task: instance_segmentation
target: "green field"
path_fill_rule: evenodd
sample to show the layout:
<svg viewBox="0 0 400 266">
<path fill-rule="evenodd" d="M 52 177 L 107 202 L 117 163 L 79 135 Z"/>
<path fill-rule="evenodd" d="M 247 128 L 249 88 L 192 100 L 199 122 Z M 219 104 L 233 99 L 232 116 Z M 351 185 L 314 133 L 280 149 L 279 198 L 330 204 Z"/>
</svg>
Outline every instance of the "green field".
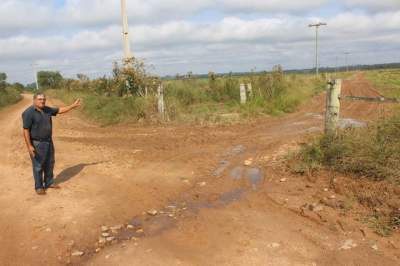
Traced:
<svg viewBox="0 0 400 266">
<path fill-rule="evenodd" d="M 396 98 L 400 98 L 400 69 L 391 69 L 389 70 L 377 70 L 369 71 L 365 72 L 367 78 L 385 97 Z"/>
</svg>

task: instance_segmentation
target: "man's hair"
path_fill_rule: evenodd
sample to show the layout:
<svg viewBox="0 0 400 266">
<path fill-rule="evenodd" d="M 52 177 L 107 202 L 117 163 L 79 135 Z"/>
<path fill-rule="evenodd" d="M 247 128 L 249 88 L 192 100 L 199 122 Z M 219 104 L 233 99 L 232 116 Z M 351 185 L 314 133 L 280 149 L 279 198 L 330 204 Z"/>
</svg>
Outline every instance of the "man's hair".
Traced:
<svg viewBox="0 0 400 266">
<path fill-rule="evenodd" d="M 38 99 L 38 95 L 39 96 L 47 97 L 46 96 L 44 93 L 38 92 L 34 94 L 33 97 L 34 101 L 37 97 Z"/>
</svg>

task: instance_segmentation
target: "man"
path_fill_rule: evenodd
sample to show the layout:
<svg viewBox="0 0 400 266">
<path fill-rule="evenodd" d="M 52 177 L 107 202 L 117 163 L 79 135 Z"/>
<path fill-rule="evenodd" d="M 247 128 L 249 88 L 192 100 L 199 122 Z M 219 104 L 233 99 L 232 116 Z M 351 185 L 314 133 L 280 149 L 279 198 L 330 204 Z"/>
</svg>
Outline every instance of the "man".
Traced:
<svg viewBox="0 0 400 266">
<path fill-rule="evenodd" d="M 23 134 L 28 151 L 32 161 L 33 173 L 35 184 L 35 190 L 38 195 L 45 195 L 48 188 L 60 188 L 54 184 L 54 177 L 53 172 L 55 160 L 54 153 L 54 147 L 52 139 L 52 116 L 66 113 L 80 106 L 81 102 L 80 99 L 76 100 L 72 105 L 66 107 L 54 108 L 46 106 L 46 96 L 42 93 L 36 93 L 33 97 L 33 105 L 26 109 L 22 114 L 23 126 Z"/>
</svg>

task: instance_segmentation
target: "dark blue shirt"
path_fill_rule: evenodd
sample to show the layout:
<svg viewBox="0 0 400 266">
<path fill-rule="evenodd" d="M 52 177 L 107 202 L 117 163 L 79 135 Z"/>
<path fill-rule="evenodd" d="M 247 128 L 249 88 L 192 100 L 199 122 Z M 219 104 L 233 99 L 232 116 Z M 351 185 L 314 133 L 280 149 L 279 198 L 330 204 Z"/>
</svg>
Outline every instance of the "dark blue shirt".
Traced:
<svg viewBox="0 0 400 266">
<path fill-rule="evenodd" d="M 51 140 L 52 136 L 52 116 L 56 116 L 60 110 L 57 108 L 53 108 L 45 106 L 42 110 L 37 109 L 33 106 L 31 106 L 25 110 L 22 115 L 23 125 L 23 129 L 29 129 L 31 138 L 33 140 Z"/>
</svg>

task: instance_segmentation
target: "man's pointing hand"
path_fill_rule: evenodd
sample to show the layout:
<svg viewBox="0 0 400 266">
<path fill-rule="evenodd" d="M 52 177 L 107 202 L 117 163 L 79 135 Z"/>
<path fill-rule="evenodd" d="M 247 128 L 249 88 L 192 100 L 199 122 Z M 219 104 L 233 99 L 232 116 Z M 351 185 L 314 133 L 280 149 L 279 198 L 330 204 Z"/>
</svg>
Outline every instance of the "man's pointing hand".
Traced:
<svg viewBox="0 0 400 266">
<path fill-rule="evenodd" d="M 81 106 L 81 99 L 79 98 L 76 100 L 75 101 L 73 105 L 74 107 L 78 107 Z"/>
</svg>

